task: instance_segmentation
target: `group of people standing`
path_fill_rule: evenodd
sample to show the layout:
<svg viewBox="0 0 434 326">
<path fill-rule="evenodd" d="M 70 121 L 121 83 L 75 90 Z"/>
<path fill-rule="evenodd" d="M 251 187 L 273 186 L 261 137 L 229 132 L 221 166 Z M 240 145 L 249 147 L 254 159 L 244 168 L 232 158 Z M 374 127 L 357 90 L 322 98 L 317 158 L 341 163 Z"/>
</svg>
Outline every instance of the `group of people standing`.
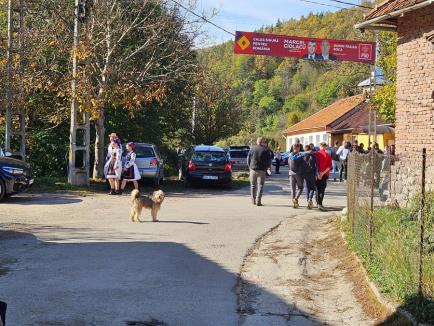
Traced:
<svg viewBox="0 0 434 326">
<path fill-rule="evenodd" d="M 304 148 L 297 138 L 296 141 L 291 148 L 289 158 L 289 176 L 291 183 L 293 207 L 298 209 L 299 205 L 299 200 L 306 184 L 307 208 L 310 209 L 314 208 L 313 200 L 315 196 L 317 206 L 320 210 L 324 210 L 323 202 L 328 179 L 332 168 L 332 161 L 331 157 L 327 151 L 329 146 L 325 143 L 321 143 L 318 150 L 312 145 L 314 144 L 306 145 Z"/>
<path fill-rule="evenodd" d="M 309 210 L 313 208 L 313 199 L 315 195 L 318 208 L 322 210 L 325 191 L 332 166 L 332 161 L 331 157 L 327 151 L 328 147 L 326 143 L 322 143 L 318 151 L 312 146 L 307 145 L 304 149 L 300 142 L 297 140 L 292 146 L 288 162 L 290 167 L 289 177 L 291 184 L 293 205 L 294 209 L 299 207 L 299 198 L 303 192 L 305 183 L 308 206 Z M 267 171 L 271 165 L 271 158 L 266 139 L 260 136 L 257 140 L 257 145 L 251 149 L 248 158 L 248 163 L 250 172 L 251 194 L 251 198 L 253 205 L 262 206 L 262 198 L 264 185 Z"/>
<path fill-rule="evenodd" d="M 361 154 L 367 154 L 373 151 L 378 154 L 383 154 L 383 152 L 380 148 L 378 143 L 374 142 L 372 147 L 370 146 L 366 150 L 363 143 L 359 144 L 357 140 L 354 140 L 352 144 L 348 141 L 345 141 L 340 145 L 339 141 L 336 141 L 335 144 L 328 149 L 328 152 L 332 158 L 333 166 L 334 181 L 336 181 L 336 177 L 339 170 L 339 181 L 341 182 L 347 179 L 348 161 L 349 155 L 352 151 Z M 393 146 L 387 147 L 390 152 L 394 151 Z"/>
<path fill-rule="evenodd" d="M 104 170 L 104 174 L 110 185 L 110 191 L 109 195 L 122 195 L 126 185 L 129 181 L 133 183 L 135 189 L 138 189 L 138 181 L 141 177 L 137 166 L 135 162 L 136 158 L 135 148 L 136 146 L 134 142 L 128 142 L 125 146 L 127 152 L 125 158 L 123 155 L 123 148 L 120 139 L 115 132 L 109 135 L 110 141 L 108 148 Z"/>
</svg>

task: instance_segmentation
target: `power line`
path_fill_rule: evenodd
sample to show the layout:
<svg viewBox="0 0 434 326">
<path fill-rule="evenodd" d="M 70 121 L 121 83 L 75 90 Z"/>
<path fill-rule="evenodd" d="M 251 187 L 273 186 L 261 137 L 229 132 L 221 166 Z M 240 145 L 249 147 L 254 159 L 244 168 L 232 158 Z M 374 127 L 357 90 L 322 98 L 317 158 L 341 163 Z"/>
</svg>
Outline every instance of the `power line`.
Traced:
<svg viewBox="0 0 434 326">
<path fill-rule="evenodd" d="M 372 7 L 361 5 L 356 4 L 347 2 L 346 1 L 336 0 L 329 0 L 327 1 L 332 1 L 338 3 L 349 5 L 362 8 L 367 9 L 375 9 Z"/>
<path fill-rule="evenodd" d="M 327 4 L 317 2 L 309 0 L 298 0 L 304 2 L 309 3 L 325 6 L 334 8 L 343 9 L 348 9 L 350 8 L 343 7 Z"/>
<path fill-rule="evenodd" d="M 220 26 L 211 21 L 205 17 L 196 13 L 179 2 L 175 0 L 169 0 L 171 1 L 177 5 L 190 13 L 195 16 L 209 24 L 233 36 L 235 36 L 235 34 Z M 331 7 L 340 9 L 344 9 L 355 10 L 350 8 L 328 4 L 318 2 L 310 0 L 298 0 L 303 2 L 315 4 L 323 6 Z M 327 1 L 332 1 L 338 3 L 349 5 L 366 9 L 374 9 L 371 7 L 365 6 L 347 2 L 339 0 L 329 0 Z"/>
<path fill-rule="evenodd" d="M 195 16 L 210 24 L 219 29 L 233 36 L 235 36 L 235 34 L 220 26 L 214 23 L 205 17 L 196 13 L 175 0 L 169 0 L 171 1 L 190 13 Z"/>
</svg>

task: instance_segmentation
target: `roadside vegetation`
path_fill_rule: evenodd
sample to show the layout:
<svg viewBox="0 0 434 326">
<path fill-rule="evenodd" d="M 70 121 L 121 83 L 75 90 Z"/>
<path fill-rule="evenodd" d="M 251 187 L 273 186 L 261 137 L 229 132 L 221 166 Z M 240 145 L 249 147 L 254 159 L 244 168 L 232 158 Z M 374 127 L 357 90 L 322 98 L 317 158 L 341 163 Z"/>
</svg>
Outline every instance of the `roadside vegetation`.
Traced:
<svg viewBox="0 0 434 326">
<path fill-rule="evenodd" d="M 425 234 L 425 248 L 423 258 L 423 295 L 418 292 L 419 269 L 418 269 L 420 230 L 418 219 L 419 209 L 419 202 L 416 198 L 409 207 L 404 209 L 399 209 L 387 207 L 380 207 L 375 209 L 374 214 L 373 248 L 371 257 L 368 253 L 368 228 L 366 223 L 368 215 L 355 221 L 354 232 L 352 232 L 350 222 L 344 222 L 343 227 L 350 246 L 361 259 L 371 280 L 375 283 L 382 293 L 387 299 L 397 303 L 404 309 L 412 313 L 419 322 L 434 324 L 434 318 L 434 197 L 432 193 L 427 200 Z"/>
<path fill-rule="evenodd" d="M 94 193 L 103 193 L 108 192 L 108 187 L 105 179 L 95 179 L 91 180 L 89 187 L 76 187 L 69 184 L 66 177 L 41 177 L 36 179 L 35 178 L 35 183 L 29 191 L 31 193 L 43 193 L 62 192 L 66 191 L 69 193 L 84 196 Z M 183 182 L 176 177 L 170 176 L 165 179 L 161 186 L 161 189 L 166 192 L 185 192 L 185 187 Z M 227 190 L 236 190 L 249 185 L 249 180 L 247 175 L 235 175 L 230 189 L 224 188 Z M 140 182 L 141 191 L 144 193 L 151 193 L 156 189 L 152 187 L 151 182 Z M 221 189 L 221 187 L 216 186 L 215 189 Z"/>
</svg>

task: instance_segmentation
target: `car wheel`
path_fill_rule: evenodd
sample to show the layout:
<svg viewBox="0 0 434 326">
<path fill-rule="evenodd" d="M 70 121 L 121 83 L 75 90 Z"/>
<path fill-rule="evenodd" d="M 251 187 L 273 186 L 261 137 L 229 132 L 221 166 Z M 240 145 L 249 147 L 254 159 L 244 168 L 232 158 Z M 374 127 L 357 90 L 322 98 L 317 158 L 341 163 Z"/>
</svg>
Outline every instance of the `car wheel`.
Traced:
<svg viewBox="0 0 434 326">
<path fill-rule="evenodd" d="M 6 193 L 6 189 L 5 184 L 3 181 L 3 180 L 0 179 L 0 200 L 1 200 L 5 197 Z"/>
</svg>

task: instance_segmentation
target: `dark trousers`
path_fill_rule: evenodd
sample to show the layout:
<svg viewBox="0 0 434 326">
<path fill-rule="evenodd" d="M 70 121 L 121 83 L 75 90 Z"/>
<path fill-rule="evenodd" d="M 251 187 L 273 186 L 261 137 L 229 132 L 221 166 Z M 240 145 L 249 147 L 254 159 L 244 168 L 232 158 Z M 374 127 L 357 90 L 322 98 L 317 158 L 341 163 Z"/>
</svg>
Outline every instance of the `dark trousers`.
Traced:
<svg viewBox="0 0 434 326">
<path fill-rule="evenodd" d="M 302 175 L 297 174 L 295 175 L 290 175 L 291 184 L 292 188 L 292 198 L 294 199 L 298 199 L 301 195 L 303 191 L 304 183 L 304 179 Z"/>
<path fill-rule="evenodd" d="M 341 160 L 340 163 L 340 177 L 339 175 L 340 181 L 344 180 L 342 178 L 344 174 L 345 181 L 346 179 L 347 181 L 347 167 L 348 161 L 346 160 Z"/>
<path fill-rule="evenodd" d="M 275 173 L 278 174 L 280 173 L 280 164 L 281 160 L 277 159 L 276 158 L 276 162 Z"/>
<path fill-rule="evenodd" d="M 0 318 L 2 323 L 0 323 L 0 324 L 5 325 L 6 325 L 5 320 L 6 322 L 6 314 L 7 304 L 4 302 L 0 301 Z"/>
<path fill-rule="evenodd" d="M 327 186 L 327 182 L 328 178 L 327 176 L 323 176 L 322 179 L 318 180 L 316 180 L 316 200 L 318 205 L 322 205 L 325 193 L 325 190 Z"/>
<path fill-rule="evenodd" d="M 306 174 L 303 176 L 306 183 L 306 188 L 307 200 L 309 200 L 313 199 L 315 193 L 316 183 L 314 174 Z"/>
</svg>

